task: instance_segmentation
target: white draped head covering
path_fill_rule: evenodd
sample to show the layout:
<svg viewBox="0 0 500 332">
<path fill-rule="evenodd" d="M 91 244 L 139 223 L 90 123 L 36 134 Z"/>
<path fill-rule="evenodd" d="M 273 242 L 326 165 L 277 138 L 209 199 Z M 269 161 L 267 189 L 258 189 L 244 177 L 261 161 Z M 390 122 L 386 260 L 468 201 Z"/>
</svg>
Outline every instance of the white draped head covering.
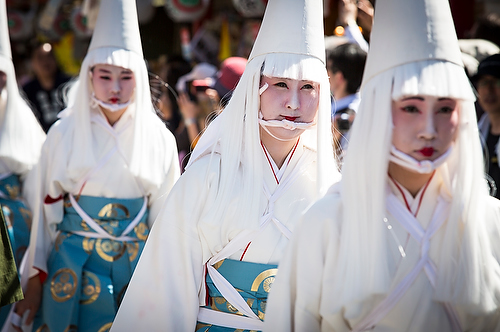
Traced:
<svg viewBox="0 0 500 332">
<path fill-rule="evenodd" d="M 308 130 L 302 134 L 301 139 L 305 146 L 317 151 L 318 159 L 318 176 L 317 180 L 318 194 L 323 193 L 334 181 L 339 179 L 339 174 L 334 160 L 330 124 L 330 108 L 329 81 L 326 73 L 322 7 L 321 0 L 269 0 L 260 29 L 244 72 L 227 106 L 215 120 L 211 122 L 194 149 L 188 167 L 202 156 L 213 153 L 221 153 L 221 173 L 219 197 L 208 219 L 215 219 L 222 214 L 234 188 L 241 187 L 245 204 L 241 208 L 239 215 L 247 217 L 247 221 L 258 220 L 259 203 L 262 189 L 262 169 L 258 114 L 260 107 L 260 98 L 259 91 L 261 75 L 313 81 L 320 83 L 320 98 L 317 125 L 314 129 Z M 235 183 L 239 169 L 243 170 L 243 183 Z"/>
<path fill-rule="evenodd" d="M 164 175 L 163 171 L 151 161 L 156 159 L 151 154 L 153 150 L 141 148 L 155 143 L 157 131 L 148 129 L 154 123 L 160 121 L 154 111 L 150 95 L 148 71 L 144 60 L 137 16 L 136 2 L 132 0 L 106 0 L 101 2 L 95 27 L 88 52 L 82 63 L 78 80 L 71 89 L 68 98 L 68 108 L 61 114 L 61 118 L 69 118 L 65 121 L 73 121 L 73 131 L 67 134 L 73 135 L 74 153 L 70 154 L 66 172 L 71 179 L 78 181 L 87 172 L 95 166 L 96 160 L 93 152 L 90 115 L 98 111 L 90 105 L 92 89 L 89 71 L 97 64 L 109 64 L 129 69 L 134 72 L 136 84 L 133 103 L 129 107 L 133 117 L 134 136 L 131 161 L 129 165 L 133 174 L 148 182 L 155 184 L 161 184 Z"/>
<path fill-rule="evenodd" d="M 437 169 L 444 180 L 443 194 L 451 201 L 451 213 L 445 227 L 446 231 L 439 258 L 437 284 L 435 288 L 435 300 L 461 305 L 473 313 L 486 312 L 497 308 L 500 283 L 497 262 L 492 261 L 492 245 L 489 241 L 484 213 L 485 203 L 488 194 L 483 174 L 482 155 L 475 115 L 474 96 L 464 70 L 448 0 L 377 0 L 370 47 L 361 90 L 361 103 L 352 131 L 348 152 L 344 160 L 342 184 L 340 190 L 344 212 L 338 266 L 335 273 L 335 293 L 332 298 L 338 299 L 339 308 L 343 305 L 358 303 L 372 294 L 385 294 L 391 282 L 386 254 L 386 231 L 382 221 L 385 215 L 388 163 L 392 139 L 391 102 L 403 96 L 420 95 L 455 98 L 459 100 L 460 116 L 459 134 L 452 153 L 445 163 Z"/>
<path fill-rule="evenodd" d="M 7 14 L 6 7 L 6 0 L 0 0 L 0 70 L 6 74 L 7 80 L 5 89 L 1 91 L 0 102 L 0 157 L 9 164 L 9 168 L 13 168 L 15 174 L 24 174 L 37 162 L 40 154 L 41 147 L 45 139 L 45 135 L 34 114 L 26 102 L 20 94 L 16 78 L 12 57 L 9 35 Z"/>
</svg>

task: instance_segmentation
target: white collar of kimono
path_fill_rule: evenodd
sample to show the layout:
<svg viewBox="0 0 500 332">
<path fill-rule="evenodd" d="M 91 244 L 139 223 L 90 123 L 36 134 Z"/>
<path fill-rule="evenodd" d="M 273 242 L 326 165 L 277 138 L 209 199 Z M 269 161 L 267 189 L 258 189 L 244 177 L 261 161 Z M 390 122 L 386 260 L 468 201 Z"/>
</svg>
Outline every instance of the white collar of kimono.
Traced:
<svg viewBox="0 0 500 332">
<path fill-rule="evenodd" d="M 427 160 L 419 161 L 404 153 L 398 150 L 393 146 L 391 146 L 389 161 L 393 162 L 403 167 L 421 174 L 429 174 L 435 170 L 444 163 L 451 153 L 453 148 L 453 144 L 446 152 L 434 161 Z"/>
<path fill-rule="evenodd" d="M 287 139 L 279 138 L 270 132 L 267 127 L 279 127 L 290 130 L 294 130 L 299 129 L 304 130 L 309 129 L 316 125 L 316 120 L 308 123 L 302 122 L 298 122 L 290 121 L 285 119 L 281 120 L 264 120 L 261 110 L 258 114 L 259 119 L 259 123 L 266 132 L 274 138 L 280 141 L 288 141 Z M 266 83 L 261 87 L 259 89 L 259 96 L 270 86 Z M 295 138 L 289 139 L 294 140 Z"/>
</svg>

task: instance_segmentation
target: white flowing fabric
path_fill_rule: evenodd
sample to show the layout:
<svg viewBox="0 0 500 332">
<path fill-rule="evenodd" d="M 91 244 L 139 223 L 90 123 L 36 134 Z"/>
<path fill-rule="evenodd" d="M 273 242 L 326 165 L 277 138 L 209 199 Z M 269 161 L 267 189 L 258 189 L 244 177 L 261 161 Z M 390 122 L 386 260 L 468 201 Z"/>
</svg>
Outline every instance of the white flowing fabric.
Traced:
<svg viewBox="0 0 500 332">
<path fill-rule="evenodd" d="M 293 231 L 295 223 L 301 213 L 316 198 L 316 153 L 299 143 L 278 185 L 265 156 L 263 158 L 265 193 L 261 199 L 261 220 L 256 220 L 250 225 L 244 225 L 238 211 L 233 208 L 242 197 L 235 191 L 228 202 L 224 220 L 210 220 L 210 205 L 217 198 L 220 173 L 220 154 L 203 156 L 189 167 L 174 187 L 152 230 L 112 327 L 112 331 L 136 330 L 159 331 L 195 331 L 197 318 L 204 319 L 206 312 L 199 310 L 206 302 L 205 265 L 210 272 L 211 265 L 224 258 L 240 260 L 246 245 L 251 242 L 244 254 L 243 261 L 267 264 L 278 264 L 288 242 L 286 233 Z M 235 289 L 224 284 L 225 278 L 218 278 L 215 268 L 211 273 L 218 288 L 241 312 L 249 316 L 245 321 L 259 329 L 261 322 L 256 320 L 247 304 L 228 295 Z"/>
<path fill-rule="evenodd" d="M 469 313 L 459 304 L 444 304 L 434 300 L 433 280 L 439 275 L 439 267 L 432 262 L 437 262 L 445 234 L 450 198 L 444 187 L 441 175 L 437 171 L 425 191 L 420 191 L 414 199 L 403 187 L 401 192 L 391 180 L 388 185 L 390 194 L 387 198 L 387 229 L 383 240 L 389 264 L 388 271 L 392 281 L 388 294 L 375 294 L 360 302 L 335 304 L 336 299 L 328 296 L 332 291 L 332 279 L 338 260 L 338 244 L 342 234 L 341 226 L 342 208 L 338 185 L 333 187 L 327 195 L 308 210 L 294 233 L 289 249 L 282 260 L 268 301 L 264 331 L 348 331 L 368 329 L 375 325 L 371 331 L 379 332 L 414 331 L 500 331 L 500 310 L 479 317 Z M 490 222 L 490 240 L 494 243 L 500 243 L 500 234 L 498 222 L 500 215 L 500 202 L 492 197 L 487 204 L 486 218 Z M 496 247 L 491 254 L 498 264 L 500 248 Z M 358 246 L 364 244 L 352 243 L 352 251 Z M 354 283 L 344 287 L 357 287 Z M 410 211 L 405 206 L 405 197 Z M 340 312 L 334 309 L 341 306 Z"/>
<path fill-rule="evenodd" d="M 112 128 L 99 111 L 93 110 L 91 125 L 94 156 L 100 162 L 83 177 L 77 181 L 70 179 L 65 171 L 68 159 L 71 154 L 78 153 L 78 146 L 74 146 L 72 132 L 74 117 L 71 115 L 60 120 L 50 130 L 43 148 L 40 162 L 28 175 L 26 182 L 28 187 L 27 198 L 33 209 L 33 226 L 30 249 L 32 262 L 31 266 L 46 272 L 47 259 L 57 234 L 56 227 L 63 219 L 63 203 L 62 196 L 67 193 L 71 194 L 113 198 L 135 198 L 144 196 L 148 198 L 149 208 L 148 225 L 152 225 L 168 193 L 179 176 L 175 138 L 159 121 L 151 123 L 151 131 L 157 138 L 143 149 L 153 149 L 161 162 L 157 166 L 157 171 L 164 174 L 161 182 L 154 183 L 135 177 L 130 171 L 129 167 L 132 151 L 134 106 L 132 104 Z M 37 273 L 36 269 L 31 269 L 30 276 Z"/>
</svg>

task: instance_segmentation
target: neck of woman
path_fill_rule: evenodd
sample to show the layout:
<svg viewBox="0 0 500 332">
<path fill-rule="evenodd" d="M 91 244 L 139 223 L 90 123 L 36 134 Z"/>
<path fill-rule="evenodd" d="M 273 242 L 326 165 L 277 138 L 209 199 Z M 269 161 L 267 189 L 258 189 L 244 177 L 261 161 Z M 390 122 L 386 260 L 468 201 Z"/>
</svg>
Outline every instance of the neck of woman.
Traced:
<svg viewBox="0 0 500 332">
<path fill-rule="evenodd" d="M 270 156 L 279 168 L 281 168 L 286 158 L 293 148 L 297 142 L 298 138 L 292 140 L 286 141 L 280 141 L 276 139 L 270 135 L 264 130 L 260 127 L 260 137 L 263 144 L 267 150 Z"/>
<path fill-rule="evenodd" d="M 390 162 L 388 172 L 391 177 L 409 191 L 414 198 L 423 186 L 427 183 L 432 176 L 433 172 L 426 174 L 422 174 L 414 172 L 392 162 Z"/>
</svg>

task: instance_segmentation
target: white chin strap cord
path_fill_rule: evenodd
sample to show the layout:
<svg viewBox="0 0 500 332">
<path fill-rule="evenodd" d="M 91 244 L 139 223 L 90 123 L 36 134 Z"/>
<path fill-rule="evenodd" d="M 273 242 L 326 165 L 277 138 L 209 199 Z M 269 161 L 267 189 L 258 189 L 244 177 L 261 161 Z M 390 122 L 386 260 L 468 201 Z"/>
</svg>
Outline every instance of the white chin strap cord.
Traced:
<svg viewBox="0 0 500 332">
<path fill-rule="evenodd" d="M 260 110 L 258 115 L 259 119 L 259 123 L 264 130 L 271 136 L 276 139 L 280 141 L 288 141 L 293 140 L 296 138 L 290 139 L 283 139 L 277 137 L 269 131 L 268 127 L 273 127 L 278 128 L 278 127 L 290 130 L 297 130 L 295 129 L 305 130 L 315 126 L 316 122 L 315 121 L 308 123 L 302 122 L 298 122 L 290 121 L 285 119 L 279 120 L 266 120 L 264 119 L 261 111 Z M 266 82 L 259 90 L 259 95 L 261 95 L 269 86 Z"/>
<path fill-rule="evenodd" d="M 92 93 L 91 98 L 91 106 L 94 107 L 100 106 L 112 112 L 116 112 L 121 110 L 129 106 L 132 102 L 132 98 L 128 101 L 125 103 L 120 103 L 114 104 L 106 103 L 96 98 L 94 93 Z"/>
<path fill-rule="evenodd" d="M 398 150 L 393 146 L 391 146 L 389 161 L 393 162 L 403 167 L 421 174 L 428 174 L 432 172 L 444 163 L 451 153 L 453 146 L 452 146 L 442 155 L 434 161 L 428 160 L 419 161 L 402 152 Z"/>
</svg>

